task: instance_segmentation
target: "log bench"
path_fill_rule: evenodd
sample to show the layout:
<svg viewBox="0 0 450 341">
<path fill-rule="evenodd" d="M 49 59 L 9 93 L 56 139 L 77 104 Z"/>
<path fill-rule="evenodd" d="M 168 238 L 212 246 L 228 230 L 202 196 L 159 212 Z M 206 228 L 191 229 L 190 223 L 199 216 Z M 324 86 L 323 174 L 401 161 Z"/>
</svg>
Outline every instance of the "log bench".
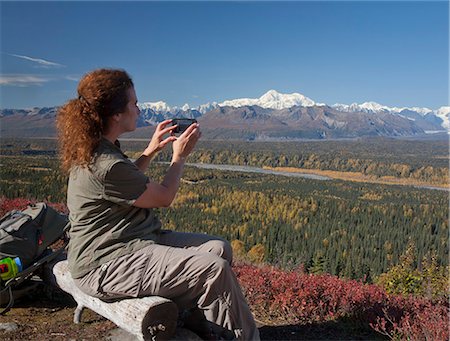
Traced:
<svg viewBox="0 0 450 341">
<path fill-rule="evenodd" d="M 175 334 L 177 324 L 178 312 L 176 304 L 168 299 L 157 296 L 153 296 L 138 298 L 124 299 L 112 302 L 107 302 L 83 293 L 75 284 L 68 270 L 68 263 L 66 259 L 60 259 L 50 264 L 46 272 L 46 282 L 51 282 L 73 297 L 77 303 L 77 307 L 74 314 L 74 323 L 80 323 L 82 313 L 84 308 L 88 308 L 108 319 L 124 330 L 134 335 L 140 340 L 170 340 Z"/>
</svg>

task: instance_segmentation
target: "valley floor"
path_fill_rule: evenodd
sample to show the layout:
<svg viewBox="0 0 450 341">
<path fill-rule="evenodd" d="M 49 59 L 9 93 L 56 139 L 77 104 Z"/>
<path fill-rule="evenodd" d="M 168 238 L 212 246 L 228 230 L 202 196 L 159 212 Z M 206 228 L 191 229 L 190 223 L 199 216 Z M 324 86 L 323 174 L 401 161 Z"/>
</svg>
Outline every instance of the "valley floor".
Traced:
<svg viewBox="0 0 450 341">
<path fill-rule="evenodd" d="M 378 177 L 370 175 L 366 175 L 360 172 L 347 172 L 326 170 L 312 169 L 289 167 L 263 167 L 263 169 L 278 171 L 297 173 L 310 174 L 328 177 L 334 179 L 348 181 L 358 182 L 379 184 L 412 186 L 421 188 L 447 190 L 450 190 L 450 183 L 431 183 L 405 178 L 398 178 L 390 176 L 386 176 Z"/>
</svg>

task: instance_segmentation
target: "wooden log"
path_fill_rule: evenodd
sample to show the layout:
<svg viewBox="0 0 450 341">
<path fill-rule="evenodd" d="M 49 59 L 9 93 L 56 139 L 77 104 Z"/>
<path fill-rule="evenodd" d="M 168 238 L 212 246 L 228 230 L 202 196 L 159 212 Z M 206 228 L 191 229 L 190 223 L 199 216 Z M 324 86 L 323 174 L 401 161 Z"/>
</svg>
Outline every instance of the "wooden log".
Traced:
<svg viewBox="0 0 450 341">
<path fill-rule="evenodd" d="M 88 308 L 103 316 L 111 321 L 121 328 L 136 336 L 140 340 L 168 340 L 174 336 L 177 324 L 178 312 L 176 304 L 168 299 L 157 296 L 153 296 L 138 298 L 124 299 L 113 302 L 106 302 L 83 293 L 75 284 L 69 272 L 67 260 L 58 260 L 51 268 L 57 286 L 66 292 L 73 296 L 78 305 L 74 314 L 74 322 L 78 324 L 81 320 L 81 315 L 84 308 Z"/>
</svg>

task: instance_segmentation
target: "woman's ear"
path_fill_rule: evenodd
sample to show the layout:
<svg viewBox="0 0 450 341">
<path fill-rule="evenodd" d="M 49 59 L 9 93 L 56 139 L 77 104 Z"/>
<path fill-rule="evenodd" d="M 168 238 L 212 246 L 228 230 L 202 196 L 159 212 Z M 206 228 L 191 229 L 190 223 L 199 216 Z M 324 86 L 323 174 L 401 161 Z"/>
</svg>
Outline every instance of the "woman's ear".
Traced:
<svg viewBox="0 0 450 341">
<path fill-rule="evenodd" d="M 113 121 L 118 123 L 120 120 L 122 114 L 121 113 L 117 113 L 111 116 L 111 117 Z"/>
</svg>

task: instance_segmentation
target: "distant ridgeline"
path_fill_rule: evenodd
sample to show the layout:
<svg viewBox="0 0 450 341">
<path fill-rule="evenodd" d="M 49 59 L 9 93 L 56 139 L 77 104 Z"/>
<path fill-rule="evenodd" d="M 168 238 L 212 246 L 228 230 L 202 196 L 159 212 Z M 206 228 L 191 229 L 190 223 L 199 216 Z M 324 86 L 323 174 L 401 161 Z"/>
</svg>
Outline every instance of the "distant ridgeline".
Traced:
<svg viewBox="0 0 450 341">
<path fill-rule="evenodd" d="M 331 106 L 315 102 L 300 94 L 282 94 L 271 90 L 258 99 L 241 99 L 202 105 L 196 108 L 191 108 L 187 105 L 180 107 L 169 107 L 165 102 L 145 103 L 140 104 L 141 114 L 137 123 L 139 129 L 125 136 L 132 138 L 147 138 L 157 123 L 165 119 L 177 117 L 196 118 L 201 124 L 204 138 L 214 139 L 263 140 L 354 138 L 372 136 L 420 136 L 428 133 L 445 132 L 449 129 L 450 107 L 443 107 L 435 111 L 424 108 L 391 108 L 371 102 L 348 105 L 338 104 Z M 0 109 L 1 135 L 5 137 L 55 137 L 55 118 L 58 107 L 49 108 L 15 109 Z"/>
<path fill-rule="evenodd" d="M 400 256 L 412 241 L 419 264 L 424 257 L 435 257 L 440 265 L 448 265 L 448 192 L 413 188 L 409 186 L 398 186 L 342 181 L 325 181 L 236 172 L 187 168 L 175 203 L 171 208 L 158 210 L 165 227 L 179 230 L 205 232 L 223 236 L 233 242 L 236 256 L 256 262 L 263 261 L 287 267 L 302 265 L 310 272 L 325 272 L 355 278 L 378 276 L 398 261 Z M 371 139 L 369 140 L 290 143 L 232 142 L 201 142 L 189 161 L 219 163 L 261 165 L 288 165 L 295 162 L 303 162 L 301 167 L 334 167 L 351 171 L 360 171 L 360 167 L 372 168 L 378 172 L 395 172 L 399 176 L 419 177 L 424 180 L 441 181 L 448 170 L 448 144 L 444 141 L 407 141 L 387 139 Z M 10 198 L 23 197 L 65 203 L 67 178 L 59 171 L 57 158 L 48 152 L 56 149 L 56 140 L 21 139 L 11 140 L 3 139 L 1 147 L 2 161 L 0 180 L 3 195 Z M 123 141 L 123 148 L 131 158 L 146 145 L 143 141 Z M 156 181 L 162 179 L 166 165 L 153 162 L 147 174 Z M 30 150 L 45 151 L 44 155 L 35 156 Z M 168 160 L 169 154 L 161 153 L 158 160 Z"/>
</svg>

